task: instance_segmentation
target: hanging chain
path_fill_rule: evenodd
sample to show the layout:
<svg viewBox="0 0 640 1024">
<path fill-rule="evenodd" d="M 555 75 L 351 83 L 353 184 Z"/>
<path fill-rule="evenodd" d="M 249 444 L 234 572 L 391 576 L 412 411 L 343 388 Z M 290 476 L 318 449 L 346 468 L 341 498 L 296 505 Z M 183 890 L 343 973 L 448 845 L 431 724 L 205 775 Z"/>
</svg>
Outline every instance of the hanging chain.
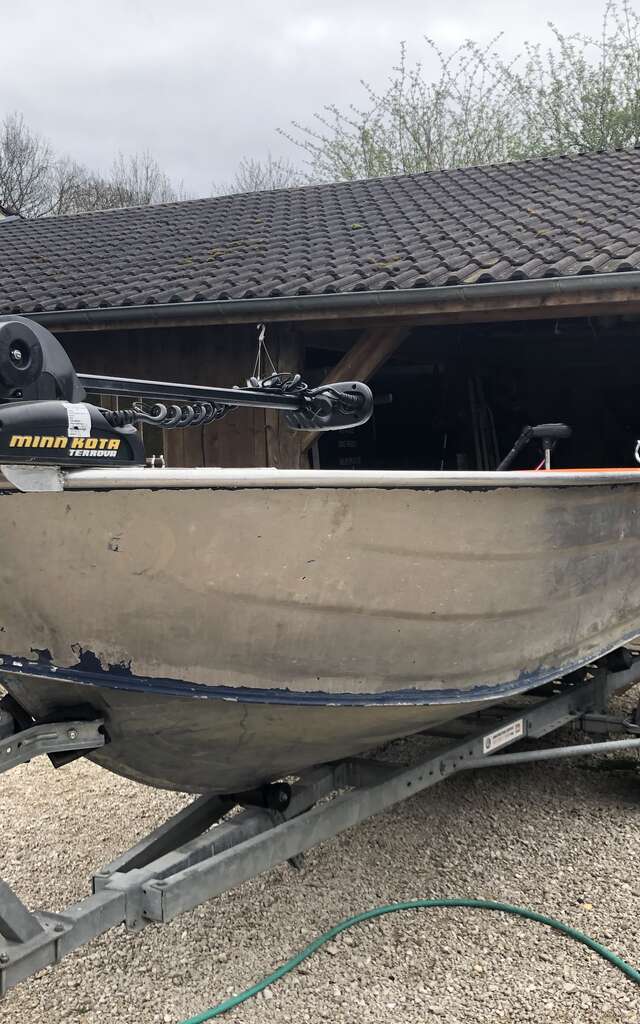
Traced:
<svg viewBox="0 0 640 1024">
<path fill-rule="evenodd" d="M 266 327 L 266 323 L 258 323 L 257 328 L 258 336 L 256 358 L 252 375 L 252 379 L 263 380 L 263 355 L 265 358 L 265 371 L 266 369 L 266 360 L 270 365 L 272 374 L 278 373 L 274 364 L 265 341 Z"/>
<path fill-rule="evenodd" d="M 255 389 L 276 389 L 286 392 L 299 394 L 308 390 L 308 386 L 303 381 L 300 374 L 281 372 L 277 370 L 269 351 L 265 340 L 266 332 L 266 324 L 260 322 L 257 326 L 258 336 L 256 358 L 254 365 L 253 374 L 247 381 L 248 386 Z M 263 373 L 267 371 L 270 366 L 271 372 L 263 377 Z"/>
</svg>

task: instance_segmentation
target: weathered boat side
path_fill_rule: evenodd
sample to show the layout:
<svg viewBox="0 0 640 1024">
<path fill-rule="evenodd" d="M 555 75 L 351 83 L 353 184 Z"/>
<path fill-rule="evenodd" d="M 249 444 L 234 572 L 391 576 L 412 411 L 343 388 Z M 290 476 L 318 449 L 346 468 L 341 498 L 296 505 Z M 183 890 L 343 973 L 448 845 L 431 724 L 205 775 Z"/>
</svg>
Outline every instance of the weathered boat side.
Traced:
<svg viewBox="0 0 640 1024">
<path fill-rule="evenodd" d="M 537 486 L 430 486 L 428 478 L 415 487 L 226 487 L 89 490 L 1 495 L 0 645 L 7 685 L 30 710 L 41 713 L 54 702 L 91 704 L 105 712 L 115 742 L 97 757 L 111 768 L 156 784 L 188 789 L 236 789 L 321 760 L 356 752 L 509 693 L 527 690 L 615 647 L 639 632 L 640 584 L 636 568 L 640 534 L 638 484 L 620 480 Z"/>
<path fill-rule="evenodd" d="M 578 488 L 410 491 L 324 490 L 125 491 L 6 495 L 0 525 L 1 567 L 0 652 L 33 661 L 35 651 L 45 652 L 57 668 L 67 668 L 90 656 L 102 670 L 119 665 L 135 676 L 175 679 L 197 684 L 361 695 L 407 691 L 462 690 L 526 680 L 597 654 L 632 632 L 640 614 L 640 580 L 635 570 L 640 533 L 636 486 Z"/>
</svg>

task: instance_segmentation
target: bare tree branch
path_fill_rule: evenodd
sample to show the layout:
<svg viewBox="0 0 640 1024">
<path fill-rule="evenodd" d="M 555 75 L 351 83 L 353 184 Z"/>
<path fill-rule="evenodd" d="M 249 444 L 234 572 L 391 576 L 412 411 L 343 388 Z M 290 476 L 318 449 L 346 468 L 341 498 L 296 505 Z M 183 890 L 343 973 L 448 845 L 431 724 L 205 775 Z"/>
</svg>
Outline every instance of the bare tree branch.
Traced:
<svg viewBox="0 0 640 1024">
<path fill-rule="evenodd" d="M 0 205 L 11 208 L 25 217 L 41 217 L 128 206 L 148 205 L 187 198 L 181 185 L 175 187 L 148 151 L 128 156 L 119 153 L 107 175 L 92 171 L 70 158 L 56 156 L 49 143 L 30 129 L 20 114 L 15 113 L 7 116 L 0 125 Z"/>
<path fill-rule="evenodd" d="M 269 153 L 266 159 L 262 160 L 244 157 L 240 162 L 231 183 L 226 185 L 213 185 L 213 194 L 227 194 L 257 192 L 293 187 L 309 183 L 307 177 L 296 168 L 294 164 L 285 158 L 275 158 Z"/>
</svg>

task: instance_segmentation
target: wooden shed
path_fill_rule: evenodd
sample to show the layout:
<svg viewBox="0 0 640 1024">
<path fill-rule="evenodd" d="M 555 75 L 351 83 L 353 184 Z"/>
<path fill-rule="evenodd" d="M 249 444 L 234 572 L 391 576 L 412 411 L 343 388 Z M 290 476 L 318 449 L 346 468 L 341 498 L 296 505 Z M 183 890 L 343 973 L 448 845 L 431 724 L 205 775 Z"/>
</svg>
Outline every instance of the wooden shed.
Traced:
<svg viewBox="0 0 640 1024">
<path fill-rule="evenodd" d="M 255 366 L 258 324 L 265 323 L 268 352 L 279 370 L 300 370 L 311 384 L 337 378 L 370 380 L 377 402 L 373 421 L 357 432 L 316 437 L 291 433 L 276 413 L 241 410 L 206 428 L 151 437 L 151 449 L 163 447 L 170 465 L 493 468 L 524 424 L 560 419 L 574 426 L 574 436 L 558 453 L 557 465 L 631 464 L 640 424 L 635 394 L 640 365 L 640 149 L 289 189 L 29 221 L 12 216 L 0 219 L 0 313 L 20 313 L 46 324 L 61 340 L 79 371 L 228 386 L 244 382 Z"/>
</svg>

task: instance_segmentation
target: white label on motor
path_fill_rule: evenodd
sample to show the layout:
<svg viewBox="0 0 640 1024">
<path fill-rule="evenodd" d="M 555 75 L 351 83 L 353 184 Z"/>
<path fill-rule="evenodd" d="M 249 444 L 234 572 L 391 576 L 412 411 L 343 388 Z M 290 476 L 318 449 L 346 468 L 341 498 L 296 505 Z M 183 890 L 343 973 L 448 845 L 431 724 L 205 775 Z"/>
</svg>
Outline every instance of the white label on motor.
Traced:
<svg viewBox="0 0 640 1024">
<path fill-rule="evenodd" d="M 490 753 L 520 738 L 524 735 L 524 720 L 520 719 L 489 734 L 483 740 L 483 754 Z"/>
<path fill-rule="evenodd" d="M 68 437 L 89 437 L 91 434 L 91 417 L 89 407 L 82 403 L 72 403 L 64 402 L 63 404 L 67 410 L 68 424 Z"/>
</svg>

